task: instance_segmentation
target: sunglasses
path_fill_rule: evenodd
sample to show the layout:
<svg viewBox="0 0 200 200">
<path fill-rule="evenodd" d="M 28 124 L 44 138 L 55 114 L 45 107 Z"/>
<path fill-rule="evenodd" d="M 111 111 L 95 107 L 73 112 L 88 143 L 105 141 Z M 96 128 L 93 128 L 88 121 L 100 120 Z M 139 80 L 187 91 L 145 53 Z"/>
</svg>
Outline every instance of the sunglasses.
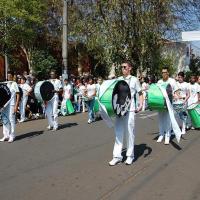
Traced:
<svg viewBox="0 0 200 200">
<path fill-rule="evenodd" d="M 122 69 L 127 69 L 129 67 L 127 66 L 122 66 L 121 65 Z"/>
</svg>

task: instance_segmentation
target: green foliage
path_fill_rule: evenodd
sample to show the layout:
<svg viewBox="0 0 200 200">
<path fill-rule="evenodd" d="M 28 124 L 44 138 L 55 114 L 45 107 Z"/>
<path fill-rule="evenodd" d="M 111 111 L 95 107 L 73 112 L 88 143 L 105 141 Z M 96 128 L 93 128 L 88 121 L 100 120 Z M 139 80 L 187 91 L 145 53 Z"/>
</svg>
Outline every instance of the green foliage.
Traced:
<svg viewBox="0 0 200 200">
<path fill-rule="evenodd" d="M 191 60 L 190 59 L 190 63 L 189 67 L 192 73 L 198 75 L 200 75 L 200 57 L 198 56 L 197 58 L 193 53 Z"/>
<path fill-rule="evenodd" d="M 40 51 L 36 50 L 38 51 L 34 51 L 32 55 L 32 62 L 33 70 L 34 70 L 36 74 L 35 74 L 39 80 L 47 79 L 49 75 L 50 70 L 52 69 L 56 69 L 57 61 L 50 55 L 46 52 L 44 51 Z"/>
</svg>

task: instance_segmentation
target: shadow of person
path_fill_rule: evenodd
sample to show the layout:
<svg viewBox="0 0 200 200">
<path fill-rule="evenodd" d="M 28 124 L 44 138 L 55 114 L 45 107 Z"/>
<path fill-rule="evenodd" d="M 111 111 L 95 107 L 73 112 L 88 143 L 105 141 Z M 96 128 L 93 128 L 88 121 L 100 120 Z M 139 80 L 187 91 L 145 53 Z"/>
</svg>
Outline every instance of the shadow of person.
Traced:
<svg viewBox="0 0 200 200">
<path fill-rule="evenodd" d="M 67 124 L 63 124 L 59 125 L 59 130 L 62 129 L 71 127 L 79 125 L 76 123 L 65 123 Z"/>
<path fill-rule="evenodd" d="M 15 140 L 21 140 L 22 139 L 35 137 L 40 135 L 43 134 L 44 131 L 33 131 L 35 132 L 31 132 L 16 136 Z"/>
<path fill-rule="evenodd" d="M 176 149 L 180 151 L 181 150 L 183 149 L 178 145 L 178 144 L 174 142 L 175 136 L 173 135 L 172 134 L 170 142 L 172 146 Z"/>
<path fill-rule="evenodd" d="M 138 144 L 140 145 L 135 145 L 134 148 L 134 153 L 135 155 L 134 162 L 138 160 L 139 158 L 139 157 L 143 156 L 145 158 L 149 155 L 151 154 L 152 150 L 152 148 L 148 146 L 146 145 L 148 144 Z M 123 149 L 122 153 L 123 159 L 124 162 L 126 159 L 126 149 Z"/>
</svg>

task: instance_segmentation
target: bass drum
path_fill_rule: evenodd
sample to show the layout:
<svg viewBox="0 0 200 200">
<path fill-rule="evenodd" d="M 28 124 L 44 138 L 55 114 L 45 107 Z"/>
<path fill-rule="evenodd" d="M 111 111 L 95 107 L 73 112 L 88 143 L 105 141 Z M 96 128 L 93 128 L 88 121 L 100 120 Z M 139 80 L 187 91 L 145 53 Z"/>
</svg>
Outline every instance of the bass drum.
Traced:
<svg viewBox="0 0 200 200">
<path fill-rule="evenodd" d="M 102 85 L 100 87 L 99 96 L 98 96 L 100 103 L 104 105 L 106 109 L 109 116 L 124 116 L 128 111 L 130 106 L 131 100 L 131 94 L 129 86 L 124 80 L 120 80 L 116 79 L 117 80 L 110 80 L 104 81 Z"/>
<path fill-rule="evenodd" d="M 167 107 L 165 99 L 160 89 L 157 84 L 151 84 L 148 91 L 147 96 L 147 100 L 148 108 L 151 110 L 163 111 L 167 110 Z M 168 85 L 164 86 L 168 95 L 170 102 L 172 103 L 173 94 L 171 85 L 170 84 L 166 84 Z"/>
<path fill-rule="evenodd" d="M 10 99 L 11 97 L 11 92 L 7 86 L 6 84 L 0 83 L 0 108 L 3 108 Z"/>
<path fill-rule="evenodd" d="M 53 98 L 54 94 L 54 87 L 52 83 L 48 81 L 39 81 L 35 86 L 34 90 L 34 94 L 36 98 L 39 102 L 49 101 Z"/>
</svg>

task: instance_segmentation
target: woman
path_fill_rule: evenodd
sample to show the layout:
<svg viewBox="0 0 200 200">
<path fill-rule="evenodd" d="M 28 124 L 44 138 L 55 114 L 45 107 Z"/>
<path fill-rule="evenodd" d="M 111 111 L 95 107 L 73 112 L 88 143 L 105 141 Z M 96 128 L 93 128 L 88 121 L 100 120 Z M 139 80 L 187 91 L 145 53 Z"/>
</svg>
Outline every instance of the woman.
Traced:
<svg viewBox="0 0 200 200">
<path fill-rule="evenodd" d="M 94 112 L 93 110 L 95 101 L 96 91 L 96 84 L 94 84 L 93 79 L 94 78 L 90 77 L 88 79 L 88 84 L 87 84 L 85 93 L 83 94 L 84 100 L 86 104 L 88 111 L 88 124 L 89 124 L 95 121 L 94 116 Z"/>
</svg>

